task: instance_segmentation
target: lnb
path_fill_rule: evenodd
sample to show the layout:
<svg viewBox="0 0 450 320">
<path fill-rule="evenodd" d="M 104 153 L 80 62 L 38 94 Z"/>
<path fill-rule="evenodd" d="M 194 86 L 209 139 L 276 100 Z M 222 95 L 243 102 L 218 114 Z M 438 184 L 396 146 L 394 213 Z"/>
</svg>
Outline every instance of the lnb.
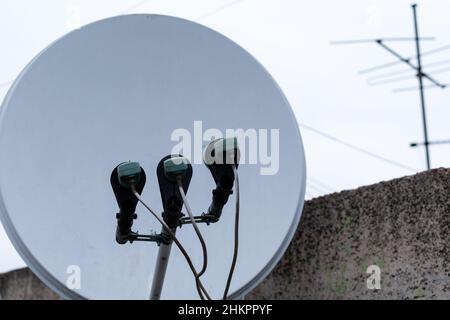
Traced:
<svg viewBox="0 0 450 320">
<path fill-rule="evenodd" d="M 240 153 L 237 139 L 235 136 L 231 138 L 224 138 L 212 141 L 207 147 L 205 152 L 204 161 L 207 166 L 214 164 L 218 164 L 219 165 L 223 164 L 228 165 L 233 165 L 237 166 L 239 162 L 240 158 Z"/>
<path fill-rule="evenodd" d="M 141 176 L 141 167 L 139 163 L 138 162 L 134 162 L 128 161 L 130 162 L 125 162 L 119 165 L 117 168 L 118 179 L 121 186 L 128 189 L 130 188 L 132 184 L 136 184 L 139 183 Z"/>
<path fill-rule="evenodd" d="M 189 162 L 187 158 L 180 156 L 175 156 L 168 159 L 163 162 L 164 170 L 164 174 L 167 179 L 171 181 L 175 182 L 180 178 L 184 178 L 188 170 L 189 164 Z"/>
<path fill-rule="evenodd" d="M 222 139 L 214 143 L 214 150 L 216 158 L 222 160 L 224 164 L 232 164 L 237 165 L 239 160 L 239 151 L 237 137 Z"/>
<path fill-rule="evenodd" d="M 235 175 L 234 170 L 237 169 L 239 162 L 239 150 L 237 140 L 234 136 L 233 138 L 220 139 L 213 141 L 207 146 L 204 158 L 205 165 L 208 167 L 213 177 L 216 187 L 212 192 L 212 201 L 207 211 L 206 215 L 213 217 L 212 222 L 217 222 L 220 218 L 224 207 L 228 201 L 229 197 L 233 192 L 233 187 L 235 179 Z"/>
</svg>

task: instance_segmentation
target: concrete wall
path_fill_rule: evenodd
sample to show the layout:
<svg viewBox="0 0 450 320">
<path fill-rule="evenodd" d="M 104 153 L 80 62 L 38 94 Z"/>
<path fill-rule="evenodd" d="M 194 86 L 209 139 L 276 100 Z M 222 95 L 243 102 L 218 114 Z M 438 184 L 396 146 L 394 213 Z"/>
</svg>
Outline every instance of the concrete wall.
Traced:
<svg viewBox="0 0 450 320">
<path fill-rule="evenodd" d="M 27 268 L 0 275 L 0 300 L 4 299 L 9 300 L 17 300 L 22 299 L 31 300 L 52 299 L 50 300 L 58 299 L 58 296 L 49 289 Z"/>
<path fill-rule="evenodd" d="M 450 299 L 450 169 L 439 169 L 404 178 L 327 196 L 309 201 L 305 205 L 301 223 L 295 237 L 286 254 L 269 277 L 246 298 L 251 299 Z M 53 299 L 57 297 L 47 289 L 27 270 L 24 269 L 0 276 L 0 298 L 9 299 L 36 298 Z M 367 279 L 371 276 L 365 272 L 369 266 L 377 266 L 381 272 L 381 290 L 368 290 Z"/>
</svg>

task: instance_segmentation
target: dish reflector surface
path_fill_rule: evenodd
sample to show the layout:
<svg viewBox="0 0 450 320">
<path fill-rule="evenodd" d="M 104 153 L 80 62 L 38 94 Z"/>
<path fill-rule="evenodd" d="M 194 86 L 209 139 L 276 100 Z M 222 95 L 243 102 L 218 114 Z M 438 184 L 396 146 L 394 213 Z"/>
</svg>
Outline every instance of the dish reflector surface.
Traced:
<svg viewBox="0 0 450 320">
<path fill-rule="evenodd" d="M 177 18 L 155 15 L 129 15 L 102 20 L 77 30 L 53 43 L 32 61 L 15 81 L 3 103 L 0 120 L 0 218 L 15 247 L 32 270 L 48 285 L 65 298 L 111 299 L 148 299 L 158 247 L 152 243 L 116 244 L 115 236 L 117 205 L 109 181 L 112 169 L 123 161 L 139 161 L 148 175 L 143 197 L 160 212 L 162 208 L 156 174 L 156 165 L 179 141 L 171 141 L 175 132 L 190 132 L 192 145 L 190 158 L 194 172 L 187 196 L 195 213 L 200 214 L 208 208 L 214 183 L 209 171 L 201 162 L 201 147 L 206 144 L 201 135 L 208 129 L 255 129 L 261 142 L 261 129 L 268 131 L 269 155 L 271 130 L 279 130 L 279 143 L 278 168 L 275 174 L 261 175 L 261 169 L 270 166 L 258 154 L 256 163 L 249 163 L 250 148 L 240 157 L 241 209 L 239 257 L 230 292 L 234 298 L 242 297 L 267 275 L 285 251 L 299 222 L 305 191 L 305 165 L 303 148 L 296 120 L 284 95 L 267 71 L 248 53 L 229 39 L 201 25 Z M 208 271 L 201 279 L 213 298 L 221 298 L 233 252 L 234 200 L 232 195 L 218 224 L 199 226 L 208 245 L 209 260 Z M 194 279 L 182 255 L 173 247 L 162 295 L 162 299 L 197 299 Z M 202 262 L 201 247 L 191 226 L 187 225 L 177 231 L 178 238 L 187 248 L 198 270 Z M 161 226 L 139 204 L 133 229 L 148 234 L 150 230 L 159 231 Z"/>
</svg>

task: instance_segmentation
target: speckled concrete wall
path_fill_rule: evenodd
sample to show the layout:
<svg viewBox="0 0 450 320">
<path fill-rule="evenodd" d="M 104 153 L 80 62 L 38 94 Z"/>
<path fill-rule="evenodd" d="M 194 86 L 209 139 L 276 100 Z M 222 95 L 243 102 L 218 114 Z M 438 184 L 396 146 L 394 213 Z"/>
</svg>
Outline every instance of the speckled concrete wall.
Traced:
<svg viewBox="0 0 450 320">
<path fill-rule="evenodd" d="M 26 268 L 0 275 L 0 299 L 13 300 L 25 299 L 28 300 L 39 300 L 46 299 L 53 300 L 58 299 L 58 296 L 45 286 L 29 269 Z"/>
<path fill-rule="evenodd" d="M 251 299 L 450 299 L 450 169 L 439 169 L 404 178 L 327 196 L 306 202 L 300 226 L 292 243 L 284 257 L 269 277 L 246 298 Z M 28 270 L 24 269 L 0 276 L 0 298 L 9 299 L 35 298 L 56 299 L 55 295 L 41 284 Z M 368 289 L 367 281 L 370 277 L 369 287 L 376 287 L 376 275 L 366 274 L 369 267 L 380 272 L 380 290 Z"/>
<path fill-rule="evenodd" d="M 303 214 L 300 226 L 290 247 L 282 260 L 268 278 L 247 297 L 251 299 L 450 299 L 450 170 L 439 169 L 417 175 L 320 198 L 307 202 Z M 368 290 L 367 281 L 371 274 L 366 273 L 368 266 L 379 266 L 381 290 Z"/>
</svg>

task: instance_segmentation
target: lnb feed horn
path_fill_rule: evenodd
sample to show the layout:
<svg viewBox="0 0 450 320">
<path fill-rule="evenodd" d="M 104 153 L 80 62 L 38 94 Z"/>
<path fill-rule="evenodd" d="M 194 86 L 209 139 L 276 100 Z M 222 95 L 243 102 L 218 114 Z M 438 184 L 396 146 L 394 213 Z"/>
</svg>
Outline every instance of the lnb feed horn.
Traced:
<svg viewBox="0 0 450 320">
<path fill-rule="evenodd" d="M 131 185 L 133 184 L 137 192 L 141 194 L 145 185 L 146 179 L 146 175 L 144 170 L 138 162 L 125 162 L 120 164 L 112 171 L 110 181 L 119 207 L 119 211 L 116 215 L 117 220 L 116 241 L 120 244 L 124 244 L 136 234 L 131 229 L 133 224 L 133 220 L 137 218 L 137 216 L 135 212 L 138 200 L 134 195 L 131 189 Z"/>
<path fill-rule="evenodd" d="M 178 179 L 182 180 L 185 177 L 188 170 L 189 164 L 189 162 L 186 157 L 176 156 L 165 160 L 163 163 L 164 170 L 164 174 L 166 178 L 173 182 L 177 182 Z"/>
<path fill-rule="evenodd" d="M 240 152 L 237 137 L 232 137 L 230 138 L 226 138 L 218 139 L 211 141 L 208 145 L 205 150 L 204 157 L 204 162 L 208 167 L 214 164 L 221 164 L 234 165 L 237 167 L 239 164 L 240 156 Z"/>
<path fill-rule="evenodd" d="M 228 201 L 229 196 L 233 193 L 233 189 L 235 177 L 233 166 L 238 167 L 239 163 L 240 153 L 236 137 L 233 138 L 219 139 L 210 142 L 205 151 L 204 162 L 210 171 L 216 184 L 216 188 L 212 192 L 212 201 L 207 211 L 206 215 L 212 218 L 212 222 L 217 222 L 220 218 L 224 207 Z"/>
</svg>

